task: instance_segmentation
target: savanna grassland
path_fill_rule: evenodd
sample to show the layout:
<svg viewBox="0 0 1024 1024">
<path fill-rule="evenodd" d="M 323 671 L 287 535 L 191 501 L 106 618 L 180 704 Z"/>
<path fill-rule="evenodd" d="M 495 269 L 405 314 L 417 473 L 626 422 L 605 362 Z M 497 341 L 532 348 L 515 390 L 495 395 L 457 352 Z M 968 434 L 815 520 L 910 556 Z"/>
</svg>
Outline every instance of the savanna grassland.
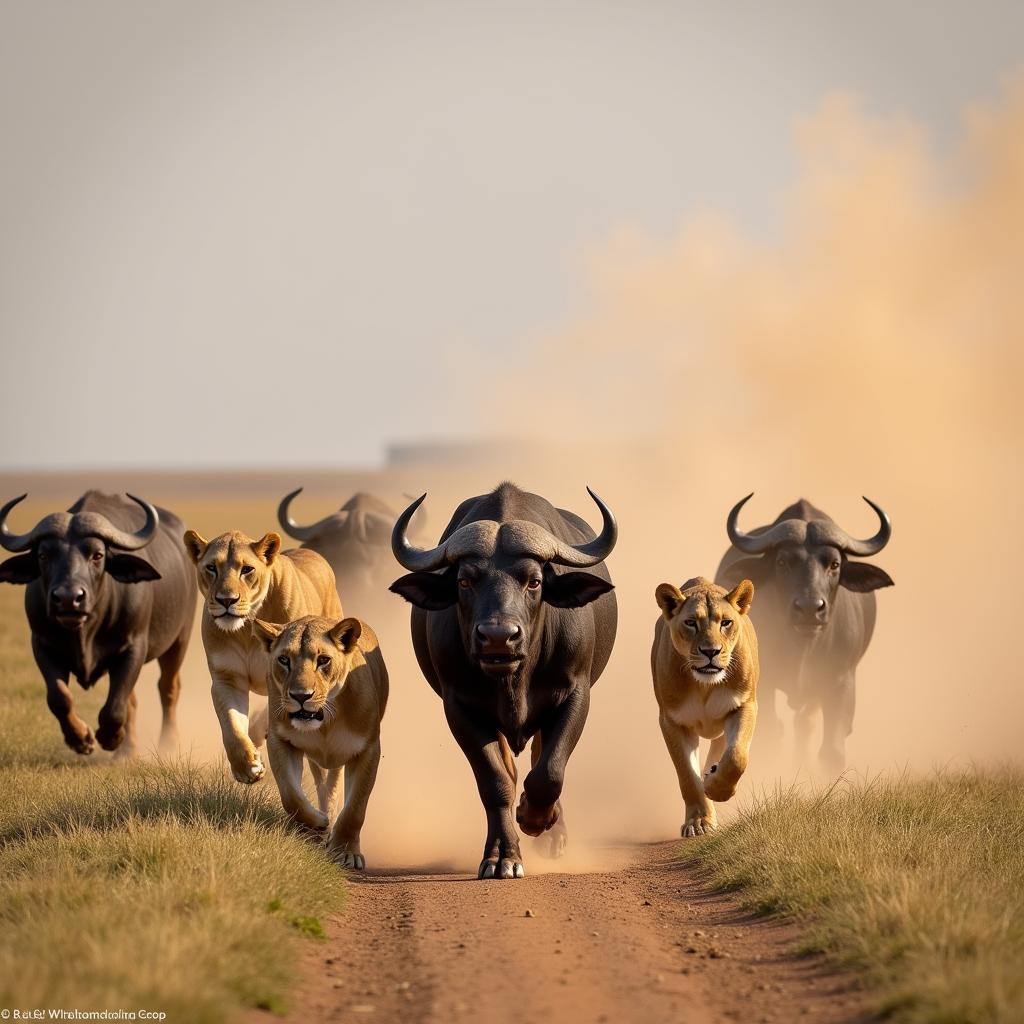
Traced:
<svg viewBox="0 0 1024 1024">
<path fill-rule="evenodd" d="M 1001 769 L 946 770 L 919 780 L 892 774 L 855 782 L 844 779 L 816 795 L 783 788 L 750 803 L 728 828 L 684 847 L 684 860 L 698 867 L 712 885 L 735 891 L 750 909 L 793 916 L 806 930 L 805 952 L 824 952 L 832 961 L 861 973 L 881 1017 L 904 1024 L 1017 1024 L 1024 1019 L 1024 770 L 1008 766 Z"/>
<path fill-rule="evenodd" d="M 342 873 L 321 850 L 285 826 L 274 784 L 246 788 L 235 783 L 223 768 L 183 760 L 118 763 L 102 752 L 82 759 L 64 747 L 58 725 L 46 707 L 43 686 L 29 649 L 20 588 L 0 587 L 0 892 L 0 1007 L 85 1009 L 145 1009 L 166 1012 L 170 1021 L 219 1022 L 250 1006 L 285 1011 L 295 980 L 289 966 L 306 944 L 321 941 L 323 918 L 342 907 L 345 891 Z M 107 688 L 105 679 L 89 694 L 74 686 L 76 707 L 92 724 Z"/>
</svg>

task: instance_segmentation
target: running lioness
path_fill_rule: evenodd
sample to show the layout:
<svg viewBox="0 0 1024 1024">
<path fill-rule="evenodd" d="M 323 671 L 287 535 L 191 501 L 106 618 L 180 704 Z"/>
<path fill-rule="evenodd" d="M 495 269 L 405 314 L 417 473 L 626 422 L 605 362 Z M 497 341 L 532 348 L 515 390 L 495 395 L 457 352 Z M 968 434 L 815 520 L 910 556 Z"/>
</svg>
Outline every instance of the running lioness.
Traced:
<svg viewBox="0 0 1024 1024">
<path fill-rule="evenodd" d="M 684 583 L 681 589 L 667 583 L 657 586 L 656 599 L 662 613 L 656 624 L 652 656 L 654 687 L 660 710 L 660 725 L 676 771 L 685 806 L 685 819 L 680 833 L 685 837 L 701 835 L 715 828 L 716 816 L 713 801 L 728 801 L 745 769 L 757 711 L 756 692 L 759 672 L 756 634 L 747 614 L 754 596 L 753 584 L 745 579 L 729 592 L 700 576 Z M 701 736 L 712 741 L 701 777 L 698 746 Z"/>
</svg>

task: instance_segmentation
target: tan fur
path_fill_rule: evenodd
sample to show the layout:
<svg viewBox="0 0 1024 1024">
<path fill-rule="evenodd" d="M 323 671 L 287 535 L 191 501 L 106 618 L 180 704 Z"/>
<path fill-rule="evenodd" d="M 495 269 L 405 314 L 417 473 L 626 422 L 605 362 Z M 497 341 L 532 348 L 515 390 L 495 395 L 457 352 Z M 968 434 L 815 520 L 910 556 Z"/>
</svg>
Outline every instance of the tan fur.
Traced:
<svg viewBox="0 0 1024 1024">
<path fill-rule="evenodd" d="M 327 852 L 345 867 L 364 868 L 359 836 L 381 756 L 380 729 L 388 698 L 388 675 L 376 635 L 368 625 L 353 617 L 341 620 L 310 616 L 279 626 L 257 619 L 254 630 L 269 655 L 268 688 L 269 733 L 267 738 L 270 761 L 285 810 L 295 821 L 317 830 L 327 828 L 342 767 L 345 772 L 345 803 L 332 827 Z M 308 759 L 317 787 L 319 810 L 309 802 L 301 786 L 303 755 Z M 292 714 L 301 710 L 323 713 L 323 722 L 297 722 Z M 300 703 L 291 694 L 312 694 Z"/>
<path fill-rule="evenodd" d="M 283 622 L 310 614 L 325 615 L 337 620 L 342 614 L 332 568 L 321 556 L 306 548 L 281 552 L 281 537 L 271 532 L 256 541 L 239 532 L 227 532 L 208 542 L 191 529 L 184 536 L 185 546 L 197 568 L 198 584 L 203 596 L 202 637 L 212 680 L 213 703 L 221 725 L 224 745 L 235 779 L 248 784 L 258 781 L 266 773 L 257 747 L 262 741 L 254 721 L 251 738 L 248 716 L 250 692 L 266 694 L 267 654 L 261 642 L 253 636 L 252 621 L 258 612 L 265 619 Z M 232 608 L 238 616 L 224 616 L 216 597 L 238 596 Z M 231 629 L 221 628 L 226 621 Z"/>
<path fill-rule="evenodd" d="M 745 579 L 730 592 L 700 577 L 685 582 L 682 589 L 662 583 L 654 594 L 662 613 L 657 622 L 651 658 L 655 693 L 659 705 L 661 730 L 676 770 L 685 806 L 685 819 L 681 830 L 684 837 L 704 834 L 715 827 L 716 817 L 713 801 L 729 800 L 746 768 L 757 711 L 756 693 L 759 672 L 756 634 L 747 613 L 755 591 L 751 582 Z M 694 671 L 710 662 L 700 649 L 721 651 L 713 660 L 723 670 L 714 677 Z M 701 737 L 712 740 L 702 776 L 699 767 L 698 746 Z"/>
</svg>

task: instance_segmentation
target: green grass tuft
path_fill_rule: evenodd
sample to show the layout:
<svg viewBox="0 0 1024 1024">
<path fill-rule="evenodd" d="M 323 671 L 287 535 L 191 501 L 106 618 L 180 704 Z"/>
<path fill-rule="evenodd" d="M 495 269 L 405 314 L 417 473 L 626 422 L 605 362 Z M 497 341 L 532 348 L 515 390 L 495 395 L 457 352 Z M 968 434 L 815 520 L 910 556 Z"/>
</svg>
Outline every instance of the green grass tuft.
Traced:
<svg viewBox="0 0 1024 1024">
<path fill-rule="evenodd" d="M 1024 773 L 1016 766 L 993 770 L 945 771 L 921 781 L 897 775 L 879 777 L 868 782 L 846 779 L 822 793 L 778 788 L 741 812 L 735 823 L 706 839 L 684 845 L 684 859 L 701 866 L 715 886 L 737 889 L 745 906 L 764 913 L 781 912 L 800 919 L 807 931 L 802 951 L 821 950 L 839 964 L 865 970 L 867 982 L 878 990 L 878 1011 L 897 1024 L 1020 1024 L 1024 1016 Z"/>
</svg>

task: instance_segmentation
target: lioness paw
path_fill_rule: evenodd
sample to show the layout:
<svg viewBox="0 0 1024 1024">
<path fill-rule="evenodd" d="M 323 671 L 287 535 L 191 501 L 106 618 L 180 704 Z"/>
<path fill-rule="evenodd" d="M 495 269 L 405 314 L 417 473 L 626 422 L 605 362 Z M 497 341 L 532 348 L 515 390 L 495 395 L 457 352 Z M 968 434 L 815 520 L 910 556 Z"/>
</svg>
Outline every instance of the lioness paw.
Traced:
<svg viewBox="0 0 1024 1024">
<path fill-rule="evenodd" d="M 253 784 L 261 780 L 265 774 L 265 768 L 261 758 L 257 752 L 252 762 L 247 762 L 244 767 L 240 768 L 232 767 L 232 773 L 236 781 L 245 784 Z"/>
<path fill-rule="evenodd" d="M 688 816 L 681 828 L 681 837 L 690 838 L 712 833 L 716 827 L 716 822 L 713 814 L 707 815 L 699 811 Z"/>
</svg>

